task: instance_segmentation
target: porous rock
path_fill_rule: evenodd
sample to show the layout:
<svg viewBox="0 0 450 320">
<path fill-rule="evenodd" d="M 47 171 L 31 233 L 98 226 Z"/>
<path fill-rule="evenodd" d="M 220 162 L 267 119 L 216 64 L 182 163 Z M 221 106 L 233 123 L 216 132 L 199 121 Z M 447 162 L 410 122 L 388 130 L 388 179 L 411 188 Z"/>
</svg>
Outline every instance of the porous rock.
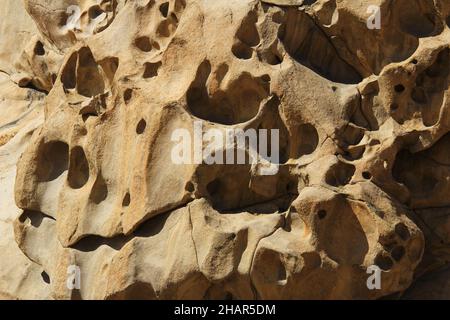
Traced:
<svg viewBox="0 0 450 320">
<path fill-rule="evenodd" d="M 450 298 L 450 291 L 440 287 L 448 272 L 450 233 L 450 157 L 450 100 L 450 3 L 444 0 L 312 1 L 268 0 L 57 0 L 5 0 L 0 10 L 0 96 L 0 190 L 0 299 L 375 299 L 389 296 Z M 203 122 L 203 129 L 279 129 L 280 168 L 274 176 L 263 176 L 250 165 L 175 164 L 171 159 L 173 130 L 185 129 L 192 133 L 196 122 Z M 369 290 L 366 270 L 374 264 L 381 269 L 381 289 Z M 368 10 L 374 1 L 380 7 L 381 29 L 367 28 Z M 81 271 L 80 288 L 68 286 L 68 271 L 74 265 Z"/>
</svg>

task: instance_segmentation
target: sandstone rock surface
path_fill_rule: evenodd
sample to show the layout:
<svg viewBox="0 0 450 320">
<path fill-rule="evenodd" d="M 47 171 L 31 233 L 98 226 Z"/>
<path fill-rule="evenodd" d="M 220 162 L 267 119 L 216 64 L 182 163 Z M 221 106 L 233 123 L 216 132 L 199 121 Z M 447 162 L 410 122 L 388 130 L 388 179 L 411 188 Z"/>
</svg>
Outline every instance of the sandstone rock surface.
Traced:
<svg viewBox="0 0 450 320">
<path fill-rule="evenodd" d="M 450 299 L 449 266 L 450 240 L 450 1 L 444 0 L 106 0 L 3 0 L 0 16 L 0 299 L 330 299 L 425 298 Z M 203 132 L 213 129 L 224 134 L 229 129 L 278 129 L 280 158 L 276 175 L 263 175 L 253 164 L 178 164 L 173 162 L 173 131 L 183 129 L 195 136 L 195 124 L 201 121 Z M 368 268 L 375 265 L 382 269 L 380 290 L 367 288 Z M 368 29 L 369 6 L 380 8 L 381 29 Z M 74 265 L 79 271 L 79 287 L 68 286 L 68 273 Z"/>
</svg>

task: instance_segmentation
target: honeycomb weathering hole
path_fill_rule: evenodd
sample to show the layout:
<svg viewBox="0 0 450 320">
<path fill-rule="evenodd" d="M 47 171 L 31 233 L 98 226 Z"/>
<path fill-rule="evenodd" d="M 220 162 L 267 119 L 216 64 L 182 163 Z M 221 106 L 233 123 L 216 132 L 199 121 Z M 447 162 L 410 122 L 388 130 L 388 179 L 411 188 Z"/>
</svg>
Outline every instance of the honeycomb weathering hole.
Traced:
<svg viewBox="0 0 450 320">
<path fill-rule="evenodd" d="M 88 47 L 84 47 L 79 50 L 78 57 L 78 65 L 77 69 L 76 76 L 77 89 L 78 93 L 84 96 L 91 97 L 104 93 L 105 89 L 105 85 L 104 80 L 100 72 L 100 69 L 93 56 L 91 51 Z"/>
<path fill-rule="evenodd" d="M 46 273 L 48 272 L 42 271 L 41 274 L 42 279 L 46 284 L 50 284 L 50 278 L 48 274 Z"/>
<path fill-rule="evenodd" d="M 221 170 L 219 176 L 210 181 L 203 181 L 199 182 L 199 187 L 194 189 L 201 193 L 206 192 L 204 195 L 214 209 L 221 213 L 237 213 L 248 212 L 258 214 L 269 214 L 286 211 L 298 194 L 297 190 L 289 185 L 291 178 L 286 174 L 281 174 L 279 179 L 265 182 L 270 184 L 266 187 L 273 190 L 269 194 L 261 192 L 251 186 L 252 179 L 249 171 L 250 165 L 234 165 Z M 204 167 L 199 169 L 198 176 L 203 176 Z"/>
<path fill-rule="evenodd" d="M 166 18 L 168 16 L 169 8 L 169 2 L 164 2 L 166 3 L 161 4 L 159 8 L 160 12 L 161 12 L 162 16 Z"/>
<path fill-rule="evenodd" d="M 40 41 L 38 41 L 35 46 L 34 51 L 35 54 L 39 56 L 41 56 L 45 55 L 45 51 L 43 43 Z"/>
<path fill-rule="evenodd" d="M 248 15 L 243 21 L 241 26 L 237 32 L 236 37 L 241 41 L 251 47 L 256 46 L 260 43 L 260 37 L 256 25 L 258 17 L 255 11 L 251 11 Z"/>
<path fill-rule="evenodd" d="M 128 88 L 124 91 L 123 95 L 124 101 L 127 105 L 131 99 L 133 94 L 133 90 L 129 88 Z"/>
<path fill-rule="evenodd" d="M 152 45 L 150 40 L 149 37 L 143 36 L 141 37 L 140 37 L 135 40 L 135 44 L 137 48 L 144 52 L 150 52 L 152 49 Z"/>
<path fill-rule="evenodd" d="M 65 89 L 74 89 L 76 86 L 76 69 L 78 56 L 77 52 L 74 52 L 69 58 L 66 63 L 63 69 L 61 77 L 61 80 Z"/>
<path fill-rule="evenodd" d="M 37 171 L 36 173 L 38 181 L 42 182 L 55 180 L 57 178 L 66 171 L 68 170 L 69 156 L 69 148 L 67 144 L 61 141 L 53 141 L 44 144 L 38 151 L 37 167 Z"/>
<path fill-rule="evenodd" d="M 232 52 L 237 58 L 242 59 L 250 59 L 253 54 L 253 47 L 257 46 L 260 42 L 260 38 L 256 25 L 258 19 L 257 14 L 252 10 L 247 17 L 243 20 L 242 24 L 236 33 L 236 37 L 234 45 L 232 47 Z"/>
<path fill-rule="evenodd" d="M 155 77 L 158 75 L 158 71 L 162 64 L 161 62 L 152 63 L 148 62 L 144 64 L 144 69 L 143 78 L 146 79 Z"/>
<path fill-rule="evenodd" d="M 291 146 L 292 150 L 292 158 L 295 159 L 305 155 L 311 154 L 317 149 L 319 142 L 319 136 L 317 131 L 315 127 L 311 124 L 304 124 L 295 128 L 295 133 L 293 134 Z"/>
<path fill-rule="evenodd" d="M 88 13 L 90 19 L 94 19 L 98 17 L 99 16 L 105 12 L 99 7 L 101 6 L 96 5 L 89 8 Z"/>
<path fill-rule="evenodd" d="M 89 178 L 89 165 L 84 151 L 82 147 L 76 146 L 71 150 L 70 157 L 68 177 L 68 183 L 71 188 L 75 189 L 79 189 L 83 187 L 87 182 Z"/>
<path fill-rule="evenodd" d="M 392 171 L 392 175 L 396 181 L 405 185 L 409 189 L 413 196 L 416 195 L 422 195 L 431 194 L 438 183 L 439 182 L 438 177 L 433 174 L 431 163 L 426 154 L 422 153 L 413 154 L 406 150 L 402 150 L 397 154 Z"/>
<path fill-rule="evenodd" d="M 362 177 L 367 180 L 370 180 L 372 177 L 371 173 L 367 171 L 365 171 L 362 173 Z"/>
<path fill-rule="evenodd" d="M 104 59 L 98 62 L 98 63 L 109 82 L 110 86 L 112 83 L 115 75 L 119 66 L 119 59 L 116 57 L 108 57 Z"/>
<path fill-rule="evenodd" d="M 342 59 L 330 41 L 316 25 L 312 19 L 307 13 L 294 9 L 287 9 L 287 20 L 280 26 L 279 37 L 286 50 L 293 59 L 322 76 L 332 81 L 347 84 L 356 84 L 361 82 L 362 78 L 355 69 Z"/>
<path fill-rule="evenodd" d="M 402 93 L 405 89 L 405 87 L 401 84 L 399 84 L 395 86 L 394 89 L 397 93 Z"/>
<path fill-rule="evenodd" d="M 136 133 L 140 135 L 140 134 L 144 133 L 145 130 L 147 125 L 146 121 L 143 119 L 141 119 L 138 124 L 136 128 Z"/>
<path fill-rule="evenodd" d="M 391 258 L 381 253 L 377 255 L 374 262 L 375 264 L 376 265 L 383 270 L 387 271 L 391 269 L 393 269 L 392 268 L 394 264 Z"/>
<path fill-rule="evenodd" d="M 404 241 L 407 241 L 410 237 L 410 232 L 408 228 L 407 228 L 405 224 L 401 223 L 400 223 L 395 226 L 395 231 L 398 236 Z"/>
<path fill-rule="evenodd" d="M 356 170 L 354 165 L 342 162 L 339 162 L 333 165 L 326 174 L 325 179 L 326 183 L 334 187 L 343 186 L 350 182 Z"/>
<path fill-rule="evenodd" d="M 97 177 L 97 179 L 92 188 L 90 196 L 90 200 L 92 200 L 95 204 L 99 204 L 105 200 L 107 200 L 106 199 L 108 195 L 108 189 L 107 184 L 102 175 L 100 173 Z"/>
<path fill-rule="evenodd" d="M 317 215 L 319 216 L 317 217 L 321 220 L 324 220 L 322 219 L 326 218 L 327 214 L 326 210 L 319 210 Z"/>
<path fill-rule="evenodd" d="M 122 202 L 122 206 L 124 207 L 128 207 L 129 206 L 131 201 L 131 197 L 129 192 L 127 192 L 124 197 Z"/>
<path fill-rule="evenodd" d="M 269 84 L 260 78 L 256 78 L 248 73 L 241 74 L 238 78 L 231 82 L 227 88 L 223 90 L 220 89 L 215 92 L 210 94 L 206 85 L 211 75 L 211 65 L 208 61 L 204 61 L 199 67 L 197 73 L 196 78 L 187 93 L 187 101 L 188 107 L 193 115 L 201 119 L 222 124 L 229 125 L 246 122 L 255 117 L 260 109 L 261 102 L 269 96 Z"/>
<path fill-rule="evenodd" d="M 6 227 L 1 233 L 0 280 L 0 293 L 15 298 L 107 299 L 111 298 L 176 299 L 331 299 L 376 299 L 414 288 L 415 275 L 428 269 L 429 255 L 445 253 L 446 242 L 450 183 L 448 88 L 450 62 L 445 21 L 450 9 L 442 1 L 410 0 L 380 1 L 382 29 L 369 29 L 365 5 L 354 1 L 312 0 L 137 0 L 68 1 L 79 4 L 79 21 L 67 15 L 62 26 L 56 26 L 67 1 L 25 0 L 26 11 L 12 0 L 4 7 L 2 27 L 20 32 L 5 33 L 2 65 L 15 67 L 8 85 L 0 85 L 0 95 L 6 108 L 0 121 L 0 185 Z M 67 263 L 79 264 L 82 284 L 79 290 L 66 290 Z M 380 291 L 366 288 L 372 263 L 383 267 Z M 23 211 L 14 222 L 8 217 L 18 209 Z M 41 32 L 22 32 L 37 24 Z M 8 26 L 18 20 L 23 26 Z"/>
<path fill-rule="evenodd" d="M 237 41 L 232 47 L 232 52 L 237 58 L 246 60 L 252 58 L 253 53 L 253 49 L 244 43 Z"/>
<path fill-rule="evenodd" d="M 436 26 L 436 22 L 434 19 L 434 10 L 432 2 L 419 0 L 399 0 L 397 4 L 399 6 L 397 10 L 402 10 L 404 11 L 400 18 L 400 26 L 403 31 L 407 33 L 416 37 L 426 37 L 432 35 L 435 30 Z"/>
<path fill-rule="evenodd" d="M 396 246 L 391 252 L 391 257 L 397 262 L 401 260 L 405 254 L 405 248 L 402 246 Z"/>
</svg>

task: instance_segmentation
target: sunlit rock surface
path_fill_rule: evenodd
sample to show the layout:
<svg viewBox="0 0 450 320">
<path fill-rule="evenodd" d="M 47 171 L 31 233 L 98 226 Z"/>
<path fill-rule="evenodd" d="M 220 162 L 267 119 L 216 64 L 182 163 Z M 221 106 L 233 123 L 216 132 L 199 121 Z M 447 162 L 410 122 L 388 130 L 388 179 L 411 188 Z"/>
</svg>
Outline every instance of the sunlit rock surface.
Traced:
<svg viewBox="0 0 450 320">
<path fill-rule="evenodd" d="M 449 267 L 450 247 L 450 27 L 450 3 L 445 0 L 340 0 L 57 0 L 4 0 L 0 9 L 0 276 L 0 299 L 328 299 L 427 298 L 450 299 Z M 193 134 L 197 122 L 207 129 L 279 129 L 279 171 L 272 176 L 263 175 L 250 164 L 179 164 L 172 162 L 173 132 L 182 128 Z M 367 268 L 376 264 L 381 270 L 381 289 L 369 290 Z M 380 6 L 381 29 L 367 27 L 371 5 Z M 79 286 L 70 286 L 70 270 L 80 270 Z"/>
</svg>

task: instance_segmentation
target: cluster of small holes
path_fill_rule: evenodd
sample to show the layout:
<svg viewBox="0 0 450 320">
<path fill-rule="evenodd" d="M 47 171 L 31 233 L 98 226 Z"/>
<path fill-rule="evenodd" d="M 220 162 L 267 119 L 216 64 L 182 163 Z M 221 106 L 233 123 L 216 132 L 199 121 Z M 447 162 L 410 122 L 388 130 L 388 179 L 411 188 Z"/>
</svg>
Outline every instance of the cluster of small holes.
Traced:
<svg viewBox="0 0 450 320">
<path fill-rule="evenodd" d="M 404 246 L 398 242 L 407 241 L 410 237 L 410 232 L 404 223 L 398 223 L 395 227 L 395 233 L 390 234 L 380 239 L 380 243 L 384 246 L 382 247 L 386 250 L 378 254 L 374 261 L 377 266 L 386 271 L 391 269 L 395 262 L 400 262 L 406 254 L 406 250 Z"/>
</svg>

